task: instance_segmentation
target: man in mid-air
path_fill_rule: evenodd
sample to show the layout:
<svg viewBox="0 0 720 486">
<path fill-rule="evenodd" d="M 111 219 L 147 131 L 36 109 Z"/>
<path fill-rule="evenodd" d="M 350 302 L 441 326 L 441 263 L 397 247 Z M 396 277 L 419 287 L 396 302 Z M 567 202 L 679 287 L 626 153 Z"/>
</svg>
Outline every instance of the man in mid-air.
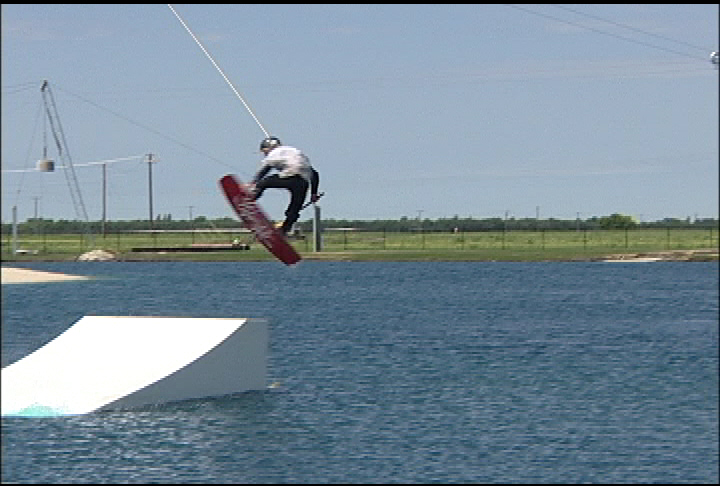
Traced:
<svg viewBox="0 0 720 486">
<path fill-rule="evenodd" d="M 318 199 L 319 174 L 311 165 L 307 156 L 298 149 L 294 147 L 283 145 L 277 137 L 271 136 L 262 140 L 260 150 L 265 156 L 258 171 L 249 186 L 254 200 L 259 199 L 266 188 L 284 188 L 291 192 L 290 201 L 285 213 L 286 217 L 282 224 L 281 229 L 286 235 L 298 219 L 309 187 L 310 191 L 310 201 L 314 204 Z M 278 173 L 266 175 L 274 168 Z"/>
</svg>

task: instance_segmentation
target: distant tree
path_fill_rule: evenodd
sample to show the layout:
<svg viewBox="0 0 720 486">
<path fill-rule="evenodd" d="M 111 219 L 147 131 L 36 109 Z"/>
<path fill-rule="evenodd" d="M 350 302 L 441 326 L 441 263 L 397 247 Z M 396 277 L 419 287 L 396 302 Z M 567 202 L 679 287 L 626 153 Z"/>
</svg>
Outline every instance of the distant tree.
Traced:
<svg viewBox="0 0 720 486">
<path fill-rule="evenodd" d="M 616 213 L 614 213 L 609 216 L 605 216 L 598 219 L 599 226 L 603 229 L 625 229 L 635 227 L 637 223 L 634 220 L 631 216 L 623 215 Z"/>
<path fill-rule="evenodd" d="M 583 221 L 554 219 L 538 220 L 534 218 L 510 218 L 506 220 L 498 217 L 479 219 L 469 217 L 460 219 L 456 214 L 453 218 L 424 219 L 420 228 L 417 219 L 404 216 L 395 220 L 359 220 L 325 219 L 322 223 L 323 228 L 354 228 L 361 231 L 412 232 L 421 229 L 426 232 L 453 231 L 463 232 L 517 230 L 535 231 L 539 228 L 546 230 L 576 230 L 582 222 L 582 228 L 586 230 L 640 228 L 700 228 L 717 229 L 719 223 L 716 218 L 701 218 L 691 219 L 666 218 L 656 221 L 649 221 L 638 223 L 630 216 L 615 213 L 609 216 L 598 217 L 594 216 Z M 156 215 L 157 229 L 174 230 L 211 228 L 237 228 L 242 226 L 242 222 L 237 219 L 226 216 L 221 218 L 211 219 L 201 215 L 194 217 L 193 221 L 175 220 L 169 213 Z M 48 234 L 82 233 L 88 229 L 87 223 L 82 221 L 56 220 L 40 218 L 31 218 L 24 222 L 17 223 L 20 233 L 41 231 Z M 110 232 L 121 232 L 147 229 L 147 219 L 106 221 L 106 229 Z M 297 223 L 303 231 L 312 231 L 313 225 L 312 218 Z M 2 223 L 2 235 L 9 235 L 12 231 L 12 223 Z M 100 222 L 91 223 L 93 232 L 99 232 Z"/>
</svg>

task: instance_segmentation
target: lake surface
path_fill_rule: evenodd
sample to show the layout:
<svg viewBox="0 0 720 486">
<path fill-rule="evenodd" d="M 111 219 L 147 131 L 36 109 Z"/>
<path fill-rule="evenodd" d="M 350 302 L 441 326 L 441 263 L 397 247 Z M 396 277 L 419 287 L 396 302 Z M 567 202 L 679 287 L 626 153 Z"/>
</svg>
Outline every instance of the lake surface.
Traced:
<svg viewBox="0 0 720 486">
<path fill-rule="evenodd" d="M 2 285 L 2 366 L 7 366 L 47 343 L 85 315 L 117 315 L 268 318 L 270 329 L 267 390 L 124 411 L 60 417 L 2 417 L 2 482 L 45 483 L 375 483 L 384 482 L 439 483 L 497 482 L 506 483 L 718 483 L 718 263 L 376 263 L 307 261 L 292 269 L 278 263 L 154 263 L 78 262 L 22 264 L 24 268 L 97 276 L 90 281 Z"/>
</svg>

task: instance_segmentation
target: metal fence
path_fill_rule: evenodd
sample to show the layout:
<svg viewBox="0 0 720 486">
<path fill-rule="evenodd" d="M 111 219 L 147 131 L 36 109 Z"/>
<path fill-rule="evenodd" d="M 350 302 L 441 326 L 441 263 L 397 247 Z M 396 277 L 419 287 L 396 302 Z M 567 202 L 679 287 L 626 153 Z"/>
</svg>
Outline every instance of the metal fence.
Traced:
<svg viewBox="0 0 720 486">
<path fill-rule="evenodd" d="M 552 230 L 546 229 L 528 230 L 488 231 L 465 232 L 461 231 L 445 232 L 412 231 L 408 232 L 370 232 L 347 229 L 341 229 L 325 232 L 323 236 L 323 247 L 327 249 L 347 250 L 396 249 L 502 249 L 593 248 L 624 249 L 636 248 L 675 249 L 712 248 L 718 245 L 717 229 L 694 229 L 662 228 L 664 229 L 576 230 Z"/>
<path fill-rule="evenodd" d="M 553 229 L 481 231 L 466 232 L 461 230 L 447 231 L 369 231 L 350 228 L 328 228 L 323 231 L 321 251 L 428 250 L 607 250 L 611 252 L 675 250 L 688 249 L 718 248 L 718 228 L 669 228 L 603 230 L 599 229 L 557 230 Z M 197 230 L 156 230 L 108 233 L 104 235 L 80 234 L 44 234 L 39 231 L 28 231 L 16 234 L 5 234 L 2 243 L 2 255 L 25 254 L 37 255 L 50 254 L 70 254 L 100 248 L 119 253 L 127 253 L 139 248 L 194 248 L 227 245 L 254 245 L 254 237 L 245 229 Z M 290 235 L 290 241 L 299 251 L 314 251 L 313 235 L 297 232 Z"/>
</svg>

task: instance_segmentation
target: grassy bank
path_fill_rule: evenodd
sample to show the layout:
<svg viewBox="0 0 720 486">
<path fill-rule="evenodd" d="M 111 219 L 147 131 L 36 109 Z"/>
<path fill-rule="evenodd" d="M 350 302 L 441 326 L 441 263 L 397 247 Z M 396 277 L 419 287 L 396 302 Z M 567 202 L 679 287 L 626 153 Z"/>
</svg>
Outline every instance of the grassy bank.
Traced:
<svg viewBox="0 0 720 486">
<path fill-rule="evenodd" d="M 328 231 L 323 235 L 322 251 L 315 253 L 311 237 L 290 241 L 306 260 L 369 261 L 583 261 L 601 259 L 614 255 L 679 254 L 690 251 L 697 252 L 697 259 L 717 259 L 718 233 L 716 229 L 644 229 L 640 230 L 549 231 L 507 231 L 460 233 L 449 233 Z M 13 253 L 13 240 L 8 236 L 2 240 L 2 261 L 71 261 L 89 250 L 102 249 L 115 254 L 118 259 L 126 261 L 268 261 L 275 259 L 246 232 L 180 232 L 124 233 L 91 236 L 74 234 L 56 235 L 20 235 L 14 243 L 17 252 Z M 204 252 L 190 251 L 146 251 L 153 248 L 185 249 L 205 245 L 229 244 L 234 241 L 248 244 L 251 249 Z"/>
</svg>

